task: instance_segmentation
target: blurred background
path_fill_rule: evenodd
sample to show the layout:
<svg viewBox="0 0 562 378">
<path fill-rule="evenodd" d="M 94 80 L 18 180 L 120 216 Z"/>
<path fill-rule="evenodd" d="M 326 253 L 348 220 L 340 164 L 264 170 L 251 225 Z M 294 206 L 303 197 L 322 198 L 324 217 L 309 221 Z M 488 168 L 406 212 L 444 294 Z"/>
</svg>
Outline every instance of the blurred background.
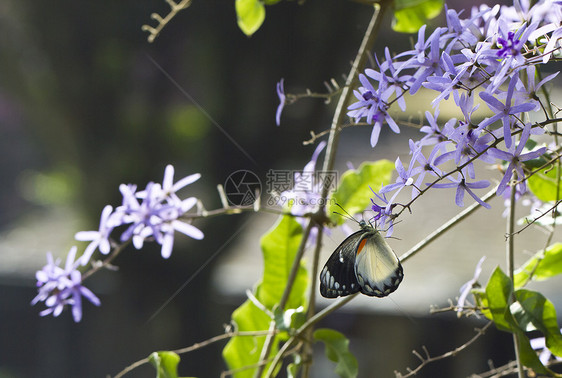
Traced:
<svg viewBox="0 0 562 378">
<path fill-rule="evenodd" d="M 195 0 L 190 8 L 179 13 L 152 45 L 147 42 L 148 33 L 141 31 L 142 24 L 155 25 L 150 13 L 168 14 L 169 6 L 162 0 L 85 1 L 55 0 L 48 2 L 4 0 L 0 5 L 0 173 L 0 377 L 106 377 L 155 351 L 181 348 L 222 333 L 232 311 L 245 300 L 244 291 L 254 285 L 261 275 L 260 236 L 275 223 L 275 216 L 259 213 L 203 219 L 194 224 L 207 234 L 201 242 L 177 235 L 171 259 L 162 260 L 158 246 L 149 243 L 140 251 L 129 248 L 114 261 L 119 271 L 97 273 L 86 285 L 101 298 L 101 308 L 85 303 L 83 321 L 76 325 L 67 310 L 57 318 L 39 316 L 42 307 L 29 305 L 36 293 L 34 273 L 46 263 L 46 251 L 64 260 L 78 230 L 96 230 L 103 205 L 120 203 L 119 183 L 161 182 L 165 165 L 174 164 L 177 179 L 199 171 L 203 177 L 185 191 L 186 195 L 200 198 L 208 210 L 222 206 L 215 187 L 240 168 L 252 171 L 264 182 L 268 169 L 302 169 L 316 146 L 302 146 L 312 131 L 319 133 L 329 128 L 334 104 L 325 105 L 322 100 L 306 99 L 284 110 L 281 127 L 275 127 L 276 83 L 283 77 L 287 93 L 325 92 L 324 82 L 333 78 L 342 85 L 371 16 L 371 8 L 354 2 L 338 0 L 283 2 L 267 9 L 266 22 L 252 38 L 245 37 L 236 25 L 233 1 Z M 466 222 L 404 265 L 405 279 L 399 290 L 388 299 L 358 298 L 320 324 L 342 331 L 351 338 L 351 350 L 359 359 L 360 377 L 389 377 L 419 363 L 411 351 L 425 346 L 436 356 L 468 341 L 484 320 L 458 320 L 453 313 L 429 315 L 430 305 L 445 306 L 458 295 L 460 285 L 470 279 L 481 255 L 488 255 L 482 275 L 483 284 L 496 265 L 505 265 L 503 232 L 488 233 L 493 226 L 503 230 L 503 202 L 495 198 L 492 211 L 479 210 L 472 221 Z M 486 335 L 460 356 L 427 366 L 418 377 L 465 376 L 505 364 L 513 355 L 510 336 L 490 328 Z M 344 130 L 337 157 L 337 169 L 342 173 L 349 163 L 358 166 L 362 161 L 408 155 L 408 139 L 417 133 L 403 126 L 401 135 L 384 132 L 375 150 L 369 146 L 370 127 Z M 399 256 L 461 209 L 453 205 L 453 192 L 424 199 L 396 228 L 392 244 Z M 180 376 L 216 377 L 226 368 L 221 356 L 222 342 L 181 357 Z M 411 36 L 393 33 L 387 18 L 375 49 L 379 55 L 389 42 L 393 51 L 408 48 Z M 334 376 L 332 364 L 319 348 L 314 367 L 314 377 Z M 544 235 L 532 230 L 521 244 L 520 262 L 525 261 Z M 417 122 L 426 107 L 416 99 L 402 119 Z M 163 308 L 168 299 L 219 249 L 223 251 Z M 324 260 L 340 242 L 345 234 L 335 233 L 325 241 Z M 153 368 L 146 366 L 131 373 L 130 377 L 154 377 Z M 468 8 L 473 2 L 454 1 L 448 5 L 456 9 Z M 560 295 L 554 287 L 546 296 L 559 305 Z M 451 206 L 440 206 L 447 195 Z M 442 15 L 432 23 L 442 26 Z M 240 229 L 240 235 L 227 242 Z"/>
</svg>

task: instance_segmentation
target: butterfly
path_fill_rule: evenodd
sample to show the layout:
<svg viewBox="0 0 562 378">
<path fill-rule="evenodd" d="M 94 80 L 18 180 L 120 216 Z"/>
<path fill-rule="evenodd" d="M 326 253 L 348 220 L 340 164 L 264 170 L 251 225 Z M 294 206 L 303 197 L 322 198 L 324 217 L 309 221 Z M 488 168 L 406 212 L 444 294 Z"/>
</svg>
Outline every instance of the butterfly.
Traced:
<svg viewBox="0 0 562 378">
<path fill-rule="evenodd" d="M 369 296 L 384 297 L 395 291 L 403 279 L 403 270 L 398 258 L 379 231 L 363 220 L 359 222 L 361 229 L 348 237 L 338 246 L 327 261 L 320 274 L 320 292 L 323 297 L 334 298 L 360 292 Z"/>
</svg>

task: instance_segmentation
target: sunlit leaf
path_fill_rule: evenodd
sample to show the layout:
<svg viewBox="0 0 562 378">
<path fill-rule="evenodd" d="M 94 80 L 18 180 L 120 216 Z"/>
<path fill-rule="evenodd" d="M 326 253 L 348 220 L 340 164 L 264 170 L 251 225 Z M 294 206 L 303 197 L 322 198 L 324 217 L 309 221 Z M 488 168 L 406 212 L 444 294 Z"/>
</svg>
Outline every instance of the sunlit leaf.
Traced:
<svg viewBox="0 0 562 378">
<path fill-rule="evenodd" d="M 345 219 L 333 212 L 341 213 L 342 211 L 336 204 L 338 204 L 351 214 L 361 213 L 371 205 L 371 199 L 374 195 L 370 188 L 378 192 L 382 185 L 386 185 L 390 182 L 394 168 L 394 164 L 388 160 L 383 159 L 375 162 L 365 162 L 361 164 L 357 170 L 348 170 L 342 176 L 337 190 L 332 194 L 330 202 L 329 215 L 332 220 L 338 224 L 344 223 Z"/>
<path fill-rule="evenodd" d="M 279 302 L 287 285 L 291 267 L 302 238 L 302 228 L 293 217 L 283 216 L 280 220 L 261 240 L 261 245 L 264 258 L 264 274 L 261 282 L 257 287 L 254 293 L 257 300 L 271 312 Z M 266 336 L 258 336 L 252 337 L 239 336 L 231 338 L 223 350 L 223 356 L 230 369 L 240 369 L 256 364 L 259 360 Z M 239 331 L 265 331 L 269 329 L 272 318 L 248 299 L 244 304 L 234 311 L 232 319 Z M 290 315 L 291 320 L 295 320 L 295 310 L 292 314 L 288 309 L 298 309 L 305 305 L 305 293 L 308 281 L 308 275 L 303 264 L 301 263 L 286 306 Z M 272 357 L 278 350 L 278 342 L 288 338 L 287 332 L 276 335 L 269 356 Z M 238 372 L 235 377 L 253 377 L 256 372 L 256 367 Z M 277 311 L 282 317 L 284 313 Z"/>
<path fill-rule="evenodd" d="M 557 243 L 547 248 L 545 252 L 539 251 L 521 267 L 514 272 L 514 282 L 515 288 L 522 287 L 531 278 L 536 281 L 540 281 L 545 280 L 562 273 L 562 243 Z"/>
<path fill-rule="evenodd" d="M 514 314 L 521 328 L 526 329 L 530 329 L 526 323 L 531 323 L 534 328 L 542 332 L 546 339 L 546 345 L 552 353 L 562 357 L 562 336 L 560 332 L 560 328 L 557 322 L 557 316 L 555 308 L 552 302 L 547 299 L 541 294 L 537 292 L 525 289 L 520 289 L 515 292 L 516 298 L 522 309 L 522 316 L 518 317 L 514 312 Z"/>
<path fill-rule="evenodd" d="M 557 168 L 554 168 L 547 171 L 543 170 L 537 172 L 528 179 L 529 188 L 538 199 L 544 202 L 548 202 L 555 201 L 562 198 L 562 182 L 557 181 Z"/>
<path fill-rule="evenodd" d="M 298 249 L 301 243 L 302 237 L 302 227 L 293 217 L 283 216 L 271 231 L 264 235 L 261 240 L 261 247 L 264 259 L 264 274 L 261 288 L 257 297 L 267 308 L 271 308 L 278 303 L 287 285 L 287 281 Z M 304 304 L 304 295 L 308 280 L 308 275 L 305 267 L 302 262 L 285 308 L 298 308 Z"/>
<path fill-rule="evenodd" d="M 409 33 L 414 33 L 418 31 L 421 26 L 428 23 L 428 20 L 437 17 L 443 8 L 444 2 L 443 0 L 395 0 L 394 3 L 395 8 L 394 13 L 394 19 L 392 25 L 393 29 L 398 32 Z"/>
<path fill-rule="evenodd" d="M 486 288 L 486 297 L 488 306 L 494 322 L 498 329 L 515 334 L 518 345 L 519 354 L 519 358 L 522 364 L 532 369 L 535 373 L 551 375 L 554 374 L 542 364 L 538 357 L 536 352 L 532 348 L 529 339 L 524 331 L 532 328 L 528 325 L 532 324 L 531 317 L 538 322 L 539 315 L 531 313 L 527 313 L 526 308 L 533 305 L 533 299 L 536 300 L 536 297 L 532 299 L 521 292 L 520 296 L 525 301 L 522 303 L 518 302 L 512 303 L 513 287 L 510 278 L 498 267 L 492 274 Z M 548 320 L 551 315 L 547 315 Z M 515 314 L 512 314 L 512 309 Z"/>
<path fill-rule="evenodd" d="M 236 0 L 235 6 L 237 17 L 238 27 L 248 36 L 253 35 L 261 26 L 265 19 L 265 5 L 259 0 Z"/>
<path fill-rule="evenodd" d="M 508 276 L 504 274 L 502 270 L 498 267 L 497 267 L 490 278 L 485 290 L 489 310 L 496 327 L 501 330 L 508 331 L 512 331 L 512 325 L 509 318 L 510 314 L 508 305 L 512 294 L 512 283 Z"/>
<path fill-rule="evenodd" d="M 342 377 L 357 377 L 358 371 L 358 365 L 357 360 L 349 350 L 349 340 L 341 333 L 331 329 L 317 329 L 313 335 L 315 340 L 322 341 L 325 345 L 325 352 L 327 357 L 332 361 L 337 363 L 335 370 L 335 373 Z"/>
<path fill-rule="evenodd" d="M 519 358 L 522 364 L 527 367 L 533 370 L 533 372 L 537 374 L 541 374 L 551 376 L 558 376 L 553 372 L 549 369 L 544 366 L 538 357 L 537 352 L 533 349 L 527 336 L 524 331 L 517 327 L 514 327 L 514 332 L 517 336 L 518 349 L 519 353 Z"/>
<path fill-rule="evenodd" d="M 161 351 L 159 352 L 153 352 L 149 357 L 150 362 L 155 368 L 157 372 L 156 378 L 178 378 L 177 371 L 177 365 L 179 364 L 180 358 L 177 354 L 172 352 L 166 351 Z"/>
</svg>

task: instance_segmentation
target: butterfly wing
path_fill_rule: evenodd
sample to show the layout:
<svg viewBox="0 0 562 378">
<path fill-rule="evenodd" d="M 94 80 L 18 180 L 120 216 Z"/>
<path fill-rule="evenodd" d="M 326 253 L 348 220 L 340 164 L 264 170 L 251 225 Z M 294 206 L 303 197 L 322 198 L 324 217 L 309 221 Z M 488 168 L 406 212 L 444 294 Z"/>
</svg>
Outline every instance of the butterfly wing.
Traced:
<svg viewBox="0 0 562 378">
<path fill-rule="evenodd" d="M 346 296 L 354 293 L 360 291 L 360 286 L 357 280 L 355 269 L 355 262 L 356 256 L 355 251 L 364 231 L 362 230 L 354 233 L 344 240 L 336 249 L 332 254 L 326 263 L 320 274 L 320 291 L 321 295 L 327 298 L 335 298 L 341 296 Z"/>
<path fill-rule="evenodd" d="M 398 258 L 379 231 L 373 230 L 362 235 L 356 247 L 356 256 L 354 262 L 355 274 L 362 293 L 370 296 L 383 297 L 388 295 L 396 290 L 403 278 L 403 270 Z"/>
</svg>

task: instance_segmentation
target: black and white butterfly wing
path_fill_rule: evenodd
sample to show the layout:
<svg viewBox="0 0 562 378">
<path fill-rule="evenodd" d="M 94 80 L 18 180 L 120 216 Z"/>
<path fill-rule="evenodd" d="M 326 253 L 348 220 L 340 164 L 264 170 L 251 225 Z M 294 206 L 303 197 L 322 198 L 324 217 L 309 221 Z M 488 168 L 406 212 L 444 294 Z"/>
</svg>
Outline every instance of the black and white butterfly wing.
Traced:
<svg viewBox="0 0 562 378">
<path fill-rule="evenodd" d="M 383 297 L 388 295 L 396 290 L 403 278 L 403 270 L 398 258 L 385 239 L 379 232 L 373 229 L 371 232 L 364 233 L 356 246 L 354 263 L 356 278 L 362 293 L 370 296 Z"/>
<path fill-rule="evenodd" d="M 320 274 L 320 291 L 321 295 L 327 298 L 334 298 L 349 295 L 360 291 L 360 287 L 356 277 L 355 266 L 356 250 L 359 242 L 364 234 L 364 230 L 360 230 L 351 235 L 342 242 L 331 255 Z"/>
</svg>

